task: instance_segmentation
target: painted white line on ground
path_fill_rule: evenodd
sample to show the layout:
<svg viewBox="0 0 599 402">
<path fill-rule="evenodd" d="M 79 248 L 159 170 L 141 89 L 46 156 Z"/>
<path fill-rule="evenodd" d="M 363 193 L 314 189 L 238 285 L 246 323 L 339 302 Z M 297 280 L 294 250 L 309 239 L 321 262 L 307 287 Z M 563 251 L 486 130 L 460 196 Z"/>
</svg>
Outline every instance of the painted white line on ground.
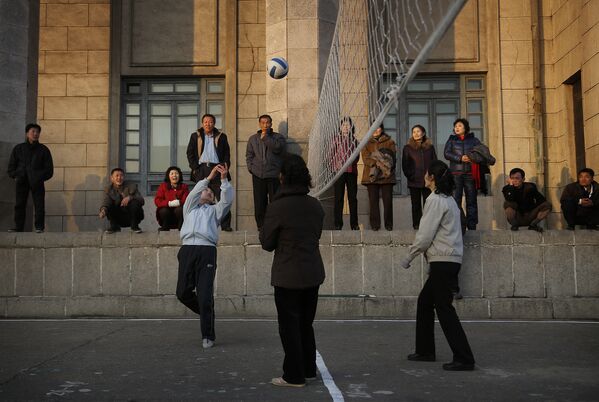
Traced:
<svg viewBox="0 0 599 402">
<path fill-rule="evenodd" d="M 326 366 L 322 357 L 318 351 L 316 351 L 316 362 L 318 369 L 321 374 L 322 379 L 330 394 L 332 398 L 333 402 L 344 402 L 344 398 L 342 393 L 335 383 L 331 375 Z"/>
</svg>

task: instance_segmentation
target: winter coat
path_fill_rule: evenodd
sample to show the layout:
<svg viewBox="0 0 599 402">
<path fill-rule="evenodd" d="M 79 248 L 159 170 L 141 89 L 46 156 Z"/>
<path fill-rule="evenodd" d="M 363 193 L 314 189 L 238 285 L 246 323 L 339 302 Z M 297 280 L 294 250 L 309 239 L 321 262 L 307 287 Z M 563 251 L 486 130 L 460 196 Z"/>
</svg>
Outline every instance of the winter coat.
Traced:
<svg viewBox="0 0 599 402">
<path fill-rule="evenodd" d="M 278 178 L 281 168 L 286 149 L 286 140 L 284 136 L 269 129 L 264 138 L 261 138 L 261 130 L 249 137 L 246 150 L 246 162 L 248 170 L 251 174 L 260 178 Z"/>
<path fill-rule="evenodd" d="M 507 185 L 503 187 L 502 191 L 505 199 L 504 208 L 511 207 L 522 213 L 529 212 L 546 201 L 546 199 L 537 189 L 536 184 L 529 182 L 523 182 L 521 188 L 517 188 L 512 185 Z"/>
<path fill-rule="evenodd" d="M 200 128 L 195 132 L 191 134 L 186 153 L 189 164 L 192 171 L 190 177 L 192 181 L 197 182 L 200 178 L 197 176 L 199 172 L 199 161 L 204 149 L 204 140 L 205 136 L 204 129 Z M 214 144 L 219 161 L 219 163 L 225 163 L 229 169 L 231 165 L 230 156 L 230 146 L 229 146 L 226 134 L 214 128 L 213 133 Z M 230 174 L 227 174 L 227 178 L 231 181 Z"/>
<path fill-rule="evenodd" d="M 445 145 L 444 152 L 444 156 L 450 163 L 450 171 L 453 173 L 471 173 L 472 168 L 471 163 L 463 163 L 461 160 L 462 156 L 467 155 L 476 146 L 482 143 L 475 137 L 473 133 L 467 133 L 462 141 L 456 134 L 450 136 Z"/>
<path fill-rule="evenodd" d="M 411 136 L 407 144 L 404 146 L 402 154 L 402 169 L 404 174 L 408 180 L 408 187 L 415 188 L 424 188 L 425 186 L 424 177 L 429 168 L 431 163 L 437 159 L 436 152 L 431 140 L 427 137 L 421 142 L 417 142 Z"/>
<path fill-rule="evenodd" d="M 309 190 L 307 187 L 282 185 L 273 202 L 268 205 L 264 221 L 259 237 L 263 249 L 269 251 L 275 251 L 271 275 L 271 285 L 291 289 L 301 289 L 315 287 L 323 283 L 325 276 L 324 267 L 319 248 L 319 239 L 323 228 L 324 211 L 319 201 L 307 194 Z"/>
<path fill-rule="evenodd" d="M 44 145 L 38 142 L 30 144 L 27 140 L 26 142 L 19 144 L 14 147 L 10 156 L 9 163 L 7 171 L 9 176 L 18 182 L 26 179 L 30 187 L 34 187 L 42 184 L 53 176 L 53 162 L 51 154 L 48 148 Z"/>
<path fill-rule="evenodd" d="M 396 182 L 395 174 L 396 160 L 396 145 L 389 135 L 382 133 L 378 138 L 372 137 L 368 142 L 362 151 L 361 155 L 364 163 L 364 167 L 362 179 L 361 183 L 365 185 L 372 184 L 395 184 Z M 376 169 L 385 170 L 381 160 L 376 160 L 372 154 L 383 149 L 387 150 L 382 153 L 386 152 L 392 156 L 393 161 L 392 166 L 388 175 L 382 175 L 373 182 L 370 180 L 371 174 L 371 169 Z"/>
<path fill-rule="evenodd" d="M 138 189 L 137 184 L 124 181 L 121 187 L 121 191 L 117 190 L 112 184 L 105 188 L 103 200 L 100 209 L 106 208 L 107 209 L 112 206 L 120 206 L 121 201 L 128 196 L 138 201 L 143 205 L 144 203 L 144 199 Z"/>
<path fill-rule="evenodd" d="M 591 184 L 592 188 L 592 192 L 589 197 L 589 192 L 585 192 L 584 188 L 577 182 L 571 183 L 566 186 L 563 191 L 560 200 L 561 203 L 566 203 L 572 205 L 578 205 L 581 198 L 590 198 L 593 204 L 590 208 L 595 210 L 599 210 L 599 186 L 597 182 L 593 180 Z"/>
<path fill-rule="evenodd" d="M 358 142 L 352 133 L 345 136 L 341 133 L 334 137 L 332 144 L 332 166 L 333 170 L 338 171 L 341 169 L 347 160 L 358 146 Z M 359 153 L 347 168 L 344 173 L 352 173 L 357 174 L 357 166 L 359 159 Z"/>
<path fill-rule="evenodd" d="M 160 185 L 155 196 L 154 201 L 157 208 L 156 211 L 156 218 L 160 225 L 162 225 L 158 212 L 158 209 L 161 208 L 169 207 L 168 203 L 169 201 L 180 200 L 180 206 L 182 207 L 189 193 L 189 189 L 187 185 L 183 183 L 179 183 L 176 188 L 172 187 L 170 183 L 163 182 Z"/>
<path fill-rule="evenodd" d="M 489 166 L 493 166 L 497 160 L 492 155 L 489 149 L 486 145 L 481 143 L 481 144 L 474 146 L 472 150 L 467 153 L 467 156 L 475 163 Z"/>
</svg>

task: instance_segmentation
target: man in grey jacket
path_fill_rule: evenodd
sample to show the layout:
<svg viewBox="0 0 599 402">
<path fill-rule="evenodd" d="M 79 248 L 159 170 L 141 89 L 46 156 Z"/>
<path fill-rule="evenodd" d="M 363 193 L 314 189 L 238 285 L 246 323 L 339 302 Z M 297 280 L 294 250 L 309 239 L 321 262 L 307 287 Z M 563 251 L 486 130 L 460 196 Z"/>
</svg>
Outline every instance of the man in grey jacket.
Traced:
<svg viewBox="0 0 599 402">
<path fill-rule="evenodd" d="M 139 226 L 144 217 L 143 209 L 144 199 L 138 189 L 136 184 L 125 181 L 125 177 L 123 169 L 117 167 L 112 170 L 110 176 L 111 183 L 105 190 L 103 199 L 98 215 L 100 219 L 107 217 L 110 223 L 110 228 L 106 230 L 107 235 L 120 231 L 122 227 L 130 226 L 132 231 L 136 233 L 141 233 Z"/>
<path fill-rule="evenodd" d="M 184 220 L 180 233 L 182 246 L 178 254 L 179 267 L 176 294 L 179 301 L 200 316 L 201 330 L 203 341 L 203 348 L 209 348 L 213 346 L 215 341 L 213 285 L 216 272 L 217 252 L 216 247 L 219 235 L 218 227 L 223 217 L 229 212 L 234 196 L 234 190 L 227 178 L 228 170 L 225 164 L 215 166 L 208 176 L 198 182 L 188 196 L 183 207 L 183 214 Z M 220 174 L 221 185 L 220 190 L 220 200 L 215 204 L 215 194 L 208 184 Z"/>
<path fill-rule="evenodd" d="M 255 217 L 258 228 L 262 228 L 266 208 L 269 202 L 272 202 L 273 198 L 279 187 L 279 175 L 286 146 L 286 141 L 284 136 L 272 130 L 272 118 L 268 115 L 261 115 L 259 119 L 260 130 L 249 138 L 246 151 L 246 157 L 247 167 L 252 176 Z"/>
</svg>

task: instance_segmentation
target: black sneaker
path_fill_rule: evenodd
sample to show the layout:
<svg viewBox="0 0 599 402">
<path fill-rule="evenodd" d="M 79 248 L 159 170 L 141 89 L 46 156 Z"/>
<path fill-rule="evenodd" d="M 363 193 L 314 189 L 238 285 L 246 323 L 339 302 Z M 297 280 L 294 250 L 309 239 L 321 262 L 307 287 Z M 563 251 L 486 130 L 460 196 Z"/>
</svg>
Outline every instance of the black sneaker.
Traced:
<svg viewBox="0 0 599 402">
<path fill-rule="evenodd" d="M 533 224 L 528 226 L 528 230 L 533 230 L 537 232 L 542 233 L 543 231 L 543 229 L 537 225 L 535 224 Z"/>
<path fill-rule="evenodd" d="M 39 234 L 44 232 L 44 229 L 37 228 L 34 230 L 36 231 L 34 232 Z"/>
<path fill-rule="evenodd" d="M 443 370 L 450 371 L 470 371 L 474 370 L 474 364 L 469 364 L 453 361 L 452 362 L 444 364 L 442 365 Z"/>
<path fill-rule="evenodd" d="M 138 234 L 143 232 L 142 231 L 138 226 L 132 226 L 131 229 L 132 233 L 133 232 Z"/>
<path fill-rule="evenodd" d="M 434 354 L 426 355 L 415 353 L 414 353 L 407 356 L 407 359 L 411 361 L 421 361 L 432 362 L 436 361 L 436 357 Z"/>
<path fill-rule="evenodd" d="M 222 228 L 222 230 L 227 232 L 231 232 L 234 230 L 230 227 L 225 227 L 227 228 Z"/>
<path fill-rule="evenodd" d="M 515 225 L 514 225 L 510 227 L 510 230 L 513 231 L 517 231 L 519 230 L 519 226 Z"/>
<path fill-rule="evenodd" d="M 121 228 L 117 226 L 111 226 L 109 229 L 105 230 L 105 233 L 108 234 L 112 234 L 116 232 L 120 232 L 121 230 Z"/>
<path fill-rule="evenodd" d="M 10 233 L 15 233 L 24 231 L 21 229 L 15 228 L 12 228 L 8 229 L 9 234 Z"/>
</svg>

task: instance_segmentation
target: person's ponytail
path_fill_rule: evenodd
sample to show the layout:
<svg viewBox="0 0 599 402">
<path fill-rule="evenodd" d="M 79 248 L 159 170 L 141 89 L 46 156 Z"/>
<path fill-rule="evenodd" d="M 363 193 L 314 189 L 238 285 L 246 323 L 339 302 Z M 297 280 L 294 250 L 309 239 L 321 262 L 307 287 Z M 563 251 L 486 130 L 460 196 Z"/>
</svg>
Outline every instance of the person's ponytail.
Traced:
<svg viewBox="0 0 599 402">
<path fill-rule="evenodd" d="M 437 160 L 432 162 L 428 170 L 428 174 L 434 177 L 436 187 L 435 192 L 437 194 L 444 194 L 451 197 L 456 186 L 454 178 L 447 165 L 443 161 Z"/>
</svg>

